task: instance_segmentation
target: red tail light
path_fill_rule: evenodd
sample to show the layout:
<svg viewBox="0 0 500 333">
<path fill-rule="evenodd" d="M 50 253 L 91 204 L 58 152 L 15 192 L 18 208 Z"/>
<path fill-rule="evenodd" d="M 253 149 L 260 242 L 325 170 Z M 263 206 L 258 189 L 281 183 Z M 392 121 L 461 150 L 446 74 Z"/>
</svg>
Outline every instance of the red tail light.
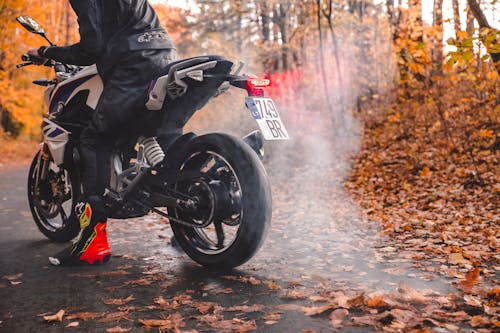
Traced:
<svg viewBox="0 0 500 333">
<path fill-rule="evenodd" d="M 263 78 L 255 78 L 257 79 L 252 79 L 248 80 L 248 83 L 251 88 L 264 88 L 270 86 L 271 82 L 271 80 Z"/>
</svg>

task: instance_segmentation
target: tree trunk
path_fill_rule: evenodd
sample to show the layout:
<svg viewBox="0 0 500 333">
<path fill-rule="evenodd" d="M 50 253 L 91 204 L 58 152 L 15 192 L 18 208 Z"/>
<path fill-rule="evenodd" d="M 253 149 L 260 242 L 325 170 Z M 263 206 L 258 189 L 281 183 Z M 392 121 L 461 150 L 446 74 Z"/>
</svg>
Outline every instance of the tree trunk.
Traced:
<svg viewBox="0 0 500 333">
<path fill-rule="evenodd" d="M 487 28 L 491 29 L 491 27 L 484 14 L 484 13 L 480 7 L 479 3 L 475 0 L 467 0 L 467 2 L 471 11 L 476 19 L 478 23 L 480 28 Z M 500 74 L 500 53 L 491 53 L 490 51 L 490 55 L 496 68 L 498 73 Z M 492 43 L 496 44 L 495 42 Z"/>
<path fill-rule="evenodd" d="M 433 59 L 433 75 L 442 76 L 443 72 L 442 73 L 443 57 L 443 15 L 442 10 L 443 4 L 443 0 L 434 0 L 433 24 L 437 29 L 437 33 L 435 44 L 436 44 L 432 51 Z"/>
<path fill-rule="evenodd" d="M 279 29 L 279 33 L 281 40 L 281 53 L 282 69 L 285 71 L 289 70 L 288 49 L 288 33 L 287 24 L 289 5 L 280 3 L 275 6 L 274 13 L 274 22 Z"/>
<path fill-rule="evenodd" d="M 323 36 L 323 32 L 321 23 L 322 11 L 322 7 L 321 0 L 317 0 L 317 20 L 319 37 L 320 55 L 320 63 L 323 85 L 327 107 L 329 114 L 331 114 L 333 110 L 330 97 L 328 86 L 328 82 L 326 70 L 325 65 L 324 53 Z"/>
<path fill-rule="evenodd" d="M 469 36 L 473 36 L 475 27 L 474 26 L 474 16 L 469 7 L 467 10 L 467 16 L 466 31 L 468 35 Z"/>
<path fill-rule="evenodd" d="M 340 107 L 341 114 L 343 114 L 345 110 L 345 100 L 343 90 L 344 92 L 344 87 L 342 74 L 341 70 L 339 52 L 339 48 L 337 39 L 333 23 L 333 0 L 329 0 L 328 11 L 323 11 L 324 16 L 327 18 L 329 28 L 332 42 L 334 58 L 335 58 L 336 70 L 338 82 L 339 91 Z"/>
<path fill-rule="evenodd" d="M 454 26 L 455 36 L 457 37 L 459 32 L 463 29 L 461 29 L 460 13 L 459 4 L 459 0 L 452 0 L 453 14 Z"/>
<path fill-rule="evenodd" d="M 269 9 L 267 4 L 267 0 L 261 0 L 260 3 L 260 9 L 261 25 L 262 37 L 264 42 L 266 42 L 270 41 L 270 26 Z"/>
</svg>

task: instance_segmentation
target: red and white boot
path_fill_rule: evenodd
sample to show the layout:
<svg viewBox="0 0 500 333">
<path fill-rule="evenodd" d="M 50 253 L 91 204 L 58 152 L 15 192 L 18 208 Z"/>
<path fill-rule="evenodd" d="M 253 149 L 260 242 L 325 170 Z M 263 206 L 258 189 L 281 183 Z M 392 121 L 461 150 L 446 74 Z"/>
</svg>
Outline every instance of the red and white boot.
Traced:
<svg viewBox="0 0 500 333">
<path fill-rule="evenodd" d="M 99 197 L 89 197 L 88 201 L 79 203 L 74 209 L 79 219 L 81 231 L 72 246 L 60 252 L 53 257 L 49 257 L 49 261 L 52 265 L 59 266 L 70 266 L 86 264 L 91 265 L 99 265 L 108 261 L 111 256 L 111 249 L 108 243 L 106 229 L 106 225 L 107 221 L 105 212 L 104 205 Z"/>
</svg>

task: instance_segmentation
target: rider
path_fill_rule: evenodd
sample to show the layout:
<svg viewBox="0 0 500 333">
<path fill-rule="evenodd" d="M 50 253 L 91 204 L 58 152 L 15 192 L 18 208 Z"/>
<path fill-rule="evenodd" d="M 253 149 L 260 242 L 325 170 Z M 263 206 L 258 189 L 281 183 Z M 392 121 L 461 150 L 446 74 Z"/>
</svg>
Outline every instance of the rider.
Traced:
<svg viewBox="0 0 500 333">
<path fill-rule="evenodd" d="M 28 53 L 31 57 L 49 59 L 64 63 L 84 66 L 95 63 L 105 86 L 89 125 L 81 133 L 81 155 L 84 169 L 82 177 L 83 191 L 82 201 L 76 205 L 75 213 L 80 221 L 80 233 L 73 245 L 48 259 L 52 265 L 101 264 L 109 260 L 112 252 L 107 240 L 106 227 L 107 218 L 103 195 L 109 182 L 110 168 L 109 163 L 112 145 L 119 138 L 138 133 L 137 125 L 144 121 L 146 114 L 144 110 L 148 84 L 168 63 L 176 58 L 176 51 L 167 33 L 162 27 L 154 10 L 146 0 L 69 0 L 78 18 L 80 42 L 69 46 L 43 46 L 37 49 L 31 49 Z"/>
</svg>

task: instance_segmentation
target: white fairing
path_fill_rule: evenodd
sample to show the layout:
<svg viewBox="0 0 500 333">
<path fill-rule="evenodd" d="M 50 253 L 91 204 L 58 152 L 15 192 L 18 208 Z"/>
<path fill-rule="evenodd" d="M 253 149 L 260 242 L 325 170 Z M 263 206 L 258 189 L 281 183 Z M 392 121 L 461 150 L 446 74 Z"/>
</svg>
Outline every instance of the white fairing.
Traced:
<svg viewBox="0 0 500 333">
<path fill-rule="evenodd" d="M 63 163 L 65 147 L 68 141 L 69 137 L 69 132 L 63 128 L 48 119 L 44 118 L 42 125 L 42 130 L 44 138 L 44 142 L 48 145 L 51 155 L 56 165 L 59 165 Z"/>
<path fill-rule="evenodd" d="M 56 102 L 61 103 L 67 104 L 75 95 L 81 91 L 89 90 L 89 94 L 86 103 L 90 108 L 95 109 L 103 90 L 103 84 L 102 80 L 97 71 L 96 65 L 92 65 L 82 69 L 75 75 L 65 80 L 56 86 L 53 91 L 49 91 L 50 99 L 55 98 L 53 97 L 60 98 L 58 92 L 63 91 L 68 87 L 69 87 L 77 81 L 87 78 L 89 79 L 85 81 L 80 85 L 74 88 L 74 89 L 69 96 L 62 101 L 58 101 Z"/>
</svg>

